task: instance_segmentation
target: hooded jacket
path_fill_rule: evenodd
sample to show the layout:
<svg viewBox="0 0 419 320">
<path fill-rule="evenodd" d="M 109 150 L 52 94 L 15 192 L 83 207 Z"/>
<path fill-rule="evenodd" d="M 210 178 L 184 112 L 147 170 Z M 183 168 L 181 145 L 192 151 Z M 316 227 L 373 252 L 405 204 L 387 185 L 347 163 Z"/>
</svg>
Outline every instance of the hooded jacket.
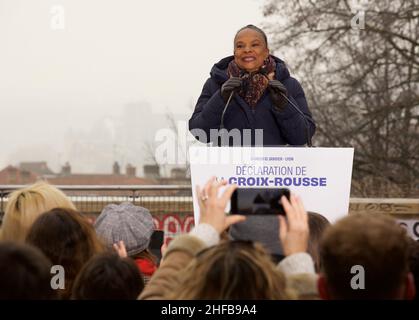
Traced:
<svg viewBox="0 0 419 320">
<path fill-rule="evenodd" d="M 251 138 L 250 144 L 242 139 L 239 145 L 252 146 L 261 141 L 255 141 L 255 129 L 263 129 L 263 146 L 298 145 L 303 145 L 307 143 L 307 126 L 309 126 L 310 135 L 313 136 L 316 128 L 310 112 L 308 108 L 304 92 L 300 84 L 295 78 L 291 77 L 289 71 L 282 60 L 273 56 L 276 62 L 275 79 L 279 80 L 288 90 L 288 98 L 296 104 L 305 116 L 306 120 L 289 102 L 282 111 L 276 110 L 270 97 L 269 90 L 265 91 L 253 110 L 238 94 L 234 94 L 224 116 L 224 126 L 226 130 L 239 129 L 241 137 L 245 137 L 244 130 L 250 128 Z M 225 103 L 221 95 L 221 87 L 228 78 L 227 69 L 229 63 L 233 60 L 235 56 L 230 56 L 221 60 L 212 67 L 209 78 L 204 85 L 203 89 L 189 123 L 189 130 L 200 142 L 218 144 L 217 130 L 220 126 L 221 118 Z M 233 145 L 238 145 L 235 140 Z M 211 128 L 216 130 L 211 132 Z"/>
</svg>

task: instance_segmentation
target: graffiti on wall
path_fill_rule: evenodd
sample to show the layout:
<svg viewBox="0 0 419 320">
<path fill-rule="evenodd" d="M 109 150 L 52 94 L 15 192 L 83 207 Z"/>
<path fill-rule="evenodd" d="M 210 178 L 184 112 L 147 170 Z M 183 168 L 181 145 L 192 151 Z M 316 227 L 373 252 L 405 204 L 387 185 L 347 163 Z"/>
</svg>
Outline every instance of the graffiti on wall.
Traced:
<svg viewBox="0 0 419 320">
<path fill-rule="evenodd" d="M 153 216 L 153 218 L 156 230 L 163 230 L 165 236 L 164 240 L 167 245 L 172 239 L 178 235 L 183 233 L 187 233 L 193 228 L 194 224 L 194 218 L 192 214 L 189 215 L 168 214 L 159 217 Z"/>
</svg>

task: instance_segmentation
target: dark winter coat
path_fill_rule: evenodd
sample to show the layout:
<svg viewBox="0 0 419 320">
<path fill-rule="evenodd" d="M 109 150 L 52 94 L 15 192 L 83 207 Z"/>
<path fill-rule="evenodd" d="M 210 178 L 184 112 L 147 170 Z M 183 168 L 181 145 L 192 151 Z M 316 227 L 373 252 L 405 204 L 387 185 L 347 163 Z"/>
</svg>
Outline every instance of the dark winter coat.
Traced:
<svg viewBox="0 0 419 320">
<path fill-rule="evenodd" d="M 224 126 L 227 130 L 238 129 L 241 133 L 245 129 L 251 129 L 252 135 L 252 141 L 250 145 L 255 145 L 254 129 L 263 129 L 263 146 L 298 145 L 303 145 L 307 143 L 307 124 L 311 137 L 315 131 L 315 125 L 310 112 L 308 108 L 304 92 L 299 82 L 294 78 L 290 74 L 283 61 L 275 57 L 276 65 L 275 78 L 284 84 L 288 92 L 288 98 L 295 103 L 304 114 L 307 120 L 288 103 L 282 111 L 277 111 L 274 107 L 268 90 L 266 90 L 253 110 L 238 94 L 234 94 L 225 114 L 224 119 Z M 210 129 L 219 129 L 223 109 L 225 105 L 220 92 L 222 84 L 228 79 L 227 66 L 234 59 L 233 55 L 223 59 L 214 65 L 210 73 L 210 77 L 205 83 L 201 94 L 198 100 L 193 114 L 189 122 L 189 129 L 201 142 L 218 144 L 216 139 L 210 135 Z M 194 129 L 200 129 L 205 131 L 205 137 L 194 133 Z M 249 145 L 242 143 L 239 145 Z"/>
</svg>

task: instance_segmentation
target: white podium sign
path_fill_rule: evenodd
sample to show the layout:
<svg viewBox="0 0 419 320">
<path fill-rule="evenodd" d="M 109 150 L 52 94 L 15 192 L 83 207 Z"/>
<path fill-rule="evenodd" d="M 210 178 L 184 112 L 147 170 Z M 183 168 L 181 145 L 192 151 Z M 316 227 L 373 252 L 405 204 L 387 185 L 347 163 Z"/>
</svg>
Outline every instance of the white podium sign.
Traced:
<svg viewBox="0 0 419 320">
<path fill-rule="evenodd" d="M 235 183 L 243 188 L 249 187 L 256 188 L 288 188 L 294 193 L 300 196 L 307 211 L 312 211 L 322 214 L 332 223 L 348 213 L 353 160 L 354 148 L 316 148 L 294 147 L 192 147 L 189 150 L 189 156 L 193 197 L 194 214 L 195 222 L 199 221 L 199 208 L 196 198 L 195 189 L 196 185 L 203 186 L 211 176 L 215 176 L 219 179 L 225 179 L 230 183 Z"/>
</svg>

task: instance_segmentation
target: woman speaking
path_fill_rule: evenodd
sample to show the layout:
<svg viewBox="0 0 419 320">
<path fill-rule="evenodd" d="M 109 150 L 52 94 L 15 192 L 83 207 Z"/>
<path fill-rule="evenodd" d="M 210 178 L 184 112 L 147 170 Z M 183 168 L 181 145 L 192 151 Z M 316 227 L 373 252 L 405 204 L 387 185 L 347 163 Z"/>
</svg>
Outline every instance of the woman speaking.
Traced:
<svg viewBox="0 0 419 320">
<path fill-rule="evenodd" d="M 193 114 L 189 122 L 189 130 L 199 141 L 216 145 L 251 146 L 311 145 L 311 138 L 315 131 L 315 125 L 307 105 L 304 92 L 299 82 L 290 76 L 289 72 L 282 60 L 270 54 L 266 35 L 262 30 L 251 24 L 238 31 L 234 39 L 234 56 L 226 57 L 214 65 L 200 95 Z M 234 239 L 246 239 L 261 242 L 275 256 L 279 259 L 282 254 L 278 234 L 278 218 L 274 216 L 248 216 L 246 221 L 232 226 L 230 230 L 230 236 Z M 222 137 L 227 133 L 227 140 Z M 229 138 L 233 137 L 233 144 Z"/>
<path fill-rule="evenodd" d="M 311 138 L 315 131 L 315 125 L 307 105 L 304 92 L 299 82 L 290 76 L 289 72 L 283 61 L 269 53 L 266 34 L 256 26 L 249 25 L 239 30 L 234 39 L 234 56 L 226 57 L 214 65 L 200 95 L 189 123 L 189 130 L 200 142 L 218 144 L 218 130 L 223 127 L 228 131 L 235 129 L 243 138 L 239 143 L 234 139 L 234 145 L 270 146 L 311 144 Z M 245 129 L 251 134 L 251 141 L 245 141 Z"/>
</svg>

